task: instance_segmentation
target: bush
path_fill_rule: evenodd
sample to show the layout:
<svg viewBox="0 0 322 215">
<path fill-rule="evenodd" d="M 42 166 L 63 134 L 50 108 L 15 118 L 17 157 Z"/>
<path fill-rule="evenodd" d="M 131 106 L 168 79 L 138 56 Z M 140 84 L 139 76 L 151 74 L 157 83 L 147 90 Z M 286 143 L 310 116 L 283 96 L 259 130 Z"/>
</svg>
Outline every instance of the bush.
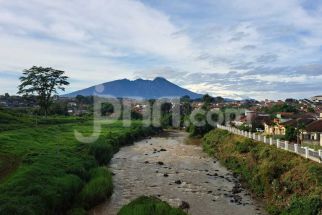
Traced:
<svg viewBox="0 0 322 215">
<path fill-rule="evenodd" d="M 98 204 L 106 200 L 112 193 L 113 189 L 112 176 L 110 172 L 107 169 L 103 167 L 99 167 L 94 169 L 91 171 L 91 178 L 89 182 L 85 185 L 80 193 L 80 200 L 86 209 L 89 209 Z"/>
<path fill-rule="evenodd" d="M 291 202 L 291 204 L 284 214 L 295 215 L 316 215 L 320 213 L 322 208 L 322 202 L 321 197 L 317 196 L 311 196 L 307 197 L 294 197 Z"/>
<path fill-rule="evenodd" d="M 75 208 L 71 209 L 71 210 L 67 212 L 67 215 L 88 215 L 87 211 L 83 208 Z"/>
<path fill-rule="evenodd" d="M 127 205 L 123 206 L 119 212 L 118 211 L 118 215 L 185 215 L 187 214 L 180 209 L 174 208 L 173 208 L 168 204 L 154 197 L 147 197 L 143 196 L 136 199 Z"/>
<path fill-rule="evenodd" d="M 108 164 L 108 163 L 111 159 L 114 153 L 114 150 L 112 145 L 108 143 L 102 143 L 98 142 L 90 145 L 90 152 L 95 158 L 97 162 L 101 165 L 103 165 Z"/>
<path fill-rule="evenodd" d="M 254 145 L 253 141 L 249 139 L 244 139 L 246 140 L 236 142 L 235 147 L 236 151 L 240 152 L 241 153 L 246 153 L 250 152 Z"/>
</svg>

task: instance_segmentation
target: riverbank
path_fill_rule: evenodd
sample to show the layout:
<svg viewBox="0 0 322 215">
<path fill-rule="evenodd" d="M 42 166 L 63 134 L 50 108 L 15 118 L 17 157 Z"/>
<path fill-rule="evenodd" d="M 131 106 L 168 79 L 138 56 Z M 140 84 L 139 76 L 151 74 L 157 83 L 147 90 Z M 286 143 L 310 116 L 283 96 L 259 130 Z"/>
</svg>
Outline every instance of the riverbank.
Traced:
<svg viewBox="0 0 322 215">
<path fill-rule="evenodd" d="M 109 167 L 113 174 L 114 192 L 110 199 L 90 212 L 94 215 L 116 215 L 122 206 L 143 195 L 150 196 L 155 196 L 168 203 L 173 207 L 177 208 L 181 205 L 183 201 L 190 204 L 189 214 L 196 215 L 223 214 L 235 215 L 246 214 L 248 215 L 265 214 L 265 212 L 257 202 L 252 199 L 247 191 L 241 188 L 239 181 L 233 174 L 217 162 L 217 160 L 209 157 L 206 153 L 202 152 L 201 146 L 191 144 L 187 146 L 186 141 L 188 137 L 188 133 L 180 131 L 169 131 L 157 136 L 137 142 L 133 145 L 121 148 L 119 152 L 115 154 L 110 163 Z"/>
<path fill-rule="evenodd" d="M 108 169 L 104 167 L 121 146 L 132 144 L 136 140 L 154 134 L 158 131 L 151 127 L 143 127 L 141 122 L 133 121 L 131 127 L 124 127 L 121 121 L 108 125 L 103 125 L 101 136 L 95 143 L 89 144 L 85 144 L 78 142 L 74 136 L 74 130 L 77 130 L 85 135 L 91 135 L 93 131 L 93 127 L 92 122 L 84 121 L 86 122 L 71 123 L 56 125 L 47 125 L 31 128 L 23 128 L 0 132 L 0 214 L 85 214 L 87 210 L 108 198 L 112 193 L 113 188 L 111 174 Z"/>
<path fill-rule="evenodd" d="M 253 192 L 265 202 L 267 211 L 271 214 L 286 214 L 317 215 L 321 213 L 322 203 L 322 165 L 305 159 L 296 155 L 261 143 L 255 142 L 247 138 L 235 135 L 223 130 L 215 129 L 204 136 L 203 141 L 203 148 L 205 152 L 219 159 L 222 164 L 241 176 L 243 180 Z"/>
</svg>

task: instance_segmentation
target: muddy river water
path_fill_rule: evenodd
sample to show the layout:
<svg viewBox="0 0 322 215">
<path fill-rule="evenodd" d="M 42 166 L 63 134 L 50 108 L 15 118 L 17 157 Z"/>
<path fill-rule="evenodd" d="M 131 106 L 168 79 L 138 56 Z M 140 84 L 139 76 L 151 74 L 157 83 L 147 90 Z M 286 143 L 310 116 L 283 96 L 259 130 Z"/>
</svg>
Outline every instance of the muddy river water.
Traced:
<svg viewBox="0 0 322 215">
<path fill-rule="evenodd" d="M 261 206 L 243 189 L 235 176 L 218 162 L 203 152 L 200 146 L 184 144 L 188 133 L 177 131 L 168 131 L 164 135 L 140 141 L 131 146 L 124 147 L 114 156 L 109 167 L 114 174 L 113 178 L 114 186 L 114 193 L 108 201 L 95 208 L 91 213 L 97 215 L 116 215 L 119 209 L 125 204 L 142 195 L 152 196 L 156 196 L 173 206 L 178 207 L 184 201 L 189 203 L 190 208 L 188 212 L 193 215 L 236 215 L 240 215 L 265 214 Z"/>
</svg>

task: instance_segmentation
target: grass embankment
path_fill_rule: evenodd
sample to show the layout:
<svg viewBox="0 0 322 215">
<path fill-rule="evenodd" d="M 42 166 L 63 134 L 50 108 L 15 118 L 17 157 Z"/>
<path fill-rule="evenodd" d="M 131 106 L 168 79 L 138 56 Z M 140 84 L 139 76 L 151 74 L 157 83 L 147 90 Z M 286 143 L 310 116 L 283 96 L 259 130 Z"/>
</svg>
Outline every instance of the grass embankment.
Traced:
<svg viewBox="0 0 322 215">
<path fill-rule="evenodd" d="M 168 203 L 164 202 L 157 198 L 153 197 L 147 197 L 143 196 L 136 199 L 127 205 L 123 206 L 119 212 L 118 211 L 118 215 L 185 215 L 187 214 L 180 209 L 176 208 L 172 208 Z"/>
<path fill-rule="evenodd" d="M 87 122 L 82 123 L 78 123 L 44 126 L 32 128 L 25 128 L 1 132 L 0 133 L 0 214 L 65 214 L 68 210 L 70 214 L 85 214 L 87 210 L 104 200 L 111 194 L 113 189 L 111 175 L 107 168 L 101 167 L 108 163 L 114 154 L 121 146 L 133 143 L 134 140 L 151 134 L 157 131 L 152 128 L 143 128 L 140 122 L 133 122 L 131 127 L 124 128 L 121 122 L 103 126 L 102 134 L 98 140 L 92 144 L 79 143 L 74 136 L 74 128 L 86 135 L 91 135 L 93 127 L 91 123 Z"/>
<path fill-rule="evenodd" d="M 239 136 L 231 134 L 223 130 L 215 129 L 204 136 L 203 141 L 203 148 L 208 154 L 216 156 L 224 165 L 233 171 L 241 175 L 244 181 L 255 194 L 263 199 L 267 206 L 267 211 L 271 214 L 315 215 L 321 213 L 322 203 L 322 165 L 305 159 L 292 153 L 282 150 Z"/>
</svg>

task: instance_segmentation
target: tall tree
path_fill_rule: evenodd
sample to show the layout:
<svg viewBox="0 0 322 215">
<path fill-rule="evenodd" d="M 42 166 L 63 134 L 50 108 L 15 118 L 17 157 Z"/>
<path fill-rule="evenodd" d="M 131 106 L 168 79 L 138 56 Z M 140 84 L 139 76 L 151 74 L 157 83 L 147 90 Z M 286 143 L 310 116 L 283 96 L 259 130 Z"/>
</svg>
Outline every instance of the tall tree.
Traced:
<svg viewBox="0 0 322 215">
<path fill-rule="evenodd" d="M 205 94 L 202 98 L 203 104 L 202 109 L 206 110 L 210 110 L 211 103 L 214 102 L 214 98 L 211 96 L 207 94 Z"/>
<path fill-rule="evenodd" d="M 69 82 L 67 81 L 68 77 L 64 75 L 65 72 L 60 70 L 56 70 L 50 67 L 45 67 L 47 68 L 34 66 L 31 68 L 23 71 L 23 76 L 20 77 L 21 84 L 19 85 L 19 89 L 18 94 L 22 94 L 26 96 L 33 95 L 37 96 L 38 103 L 45 116 L 47 116 L 49 108 L 52 103 L 52 95 L 57 94 L 57 90 L 65 91 L 65 86 L 69 85 Z"/>
</svg>

